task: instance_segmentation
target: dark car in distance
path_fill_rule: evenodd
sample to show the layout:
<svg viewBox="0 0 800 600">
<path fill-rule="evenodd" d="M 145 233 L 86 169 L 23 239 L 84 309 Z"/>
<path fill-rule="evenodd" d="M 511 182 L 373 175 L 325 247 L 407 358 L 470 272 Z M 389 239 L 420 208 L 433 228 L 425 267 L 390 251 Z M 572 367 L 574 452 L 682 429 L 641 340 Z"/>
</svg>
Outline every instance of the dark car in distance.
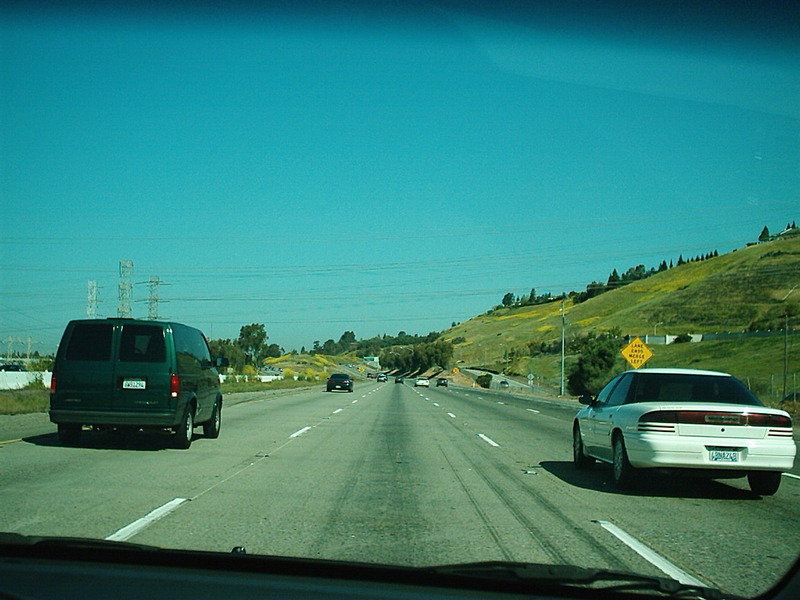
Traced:
<svg viewBox="0 0 800 600">
<path fill-rule="evenodd" d="M 349 374 L 342 373 L 332 373 L 327 382 L 327 391 L 330 392 L 336 389 L 341 390 L 345 390 L 349 392 L 353 392 L 353 381 Z"/>
<path fill-rule="evenodd" d="M 403 384 L 404 381 L 402 376 L 396 376 L 394 380 L 395 384 Z"/>
<path fill-rule="evenodd" d="M 436 382 L 436 387 L 448 387 L 449 382 L 448 379 L 444 378 L 438 378 Z"/>
</svg>

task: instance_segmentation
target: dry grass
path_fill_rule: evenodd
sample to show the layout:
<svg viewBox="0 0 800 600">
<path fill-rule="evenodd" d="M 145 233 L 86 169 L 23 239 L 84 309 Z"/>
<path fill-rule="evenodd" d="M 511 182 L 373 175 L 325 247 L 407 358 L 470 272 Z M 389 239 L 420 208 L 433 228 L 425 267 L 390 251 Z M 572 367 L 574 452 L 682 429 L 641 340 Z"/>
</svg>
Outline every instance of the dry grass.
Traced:
<svg viewBox="0 0 800 600">
<path fill-rule="evenodd" d="M 0 414 L 7 415 L 11 415 L 41 412 L 46 412 L 49 408 L 49 390 L 0 390 Z"/>
</svg>

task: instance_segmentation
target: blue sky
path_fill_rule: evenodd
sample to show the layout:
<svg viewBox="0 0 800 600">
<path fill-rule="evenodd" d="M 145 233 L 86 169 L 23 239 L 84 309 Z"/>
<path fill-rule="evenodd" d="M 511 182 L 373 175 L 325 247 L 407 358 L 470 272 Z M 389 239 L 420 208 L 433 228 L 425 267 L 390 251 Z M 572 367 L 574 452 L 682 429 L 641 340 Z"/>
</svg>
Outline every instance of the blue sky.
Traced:
<svg viewBox="0 0 800 600">
<path fill-rule="evenodd" d="M 235 12 L 142 9 L 135 12 L 113 3 L 107 9 L 7 10 L 0 16 L 1 108 L 0 340 L 33 338 L 39 351 L 53 351 L 68 319 L 85 317 L 89 279 L 100 286 L 98 316 L 116 316 L 119 259 L 134 261 L 133 316 L 146 316 L 149 277 L 161 278 L 159 315 L 200 327 L 211 338 L 235 338 L 242 324 L 264 323 L 272 342 L 297 350 L 353 330 L 360 339 L 383 333 L 438 331 L 490 309 L 507 293 L 580 291 L 592 280 L 605 280 L 611 270 L 737 248 L 756 238 L 765 224 L 775 232 L 800 216 L 800 76 L 796 41 L 776 35 L 743 43 L 723 27 L 710 33 L 696 28 L 642 33 L 631 26 L 609 39 L 609 28 L 587 19 L 568 23 L 530 11 L 509 17 L 446 2 L 389 11 L 337 11 L 255 9 L 245 3 Z"/>
</svg>

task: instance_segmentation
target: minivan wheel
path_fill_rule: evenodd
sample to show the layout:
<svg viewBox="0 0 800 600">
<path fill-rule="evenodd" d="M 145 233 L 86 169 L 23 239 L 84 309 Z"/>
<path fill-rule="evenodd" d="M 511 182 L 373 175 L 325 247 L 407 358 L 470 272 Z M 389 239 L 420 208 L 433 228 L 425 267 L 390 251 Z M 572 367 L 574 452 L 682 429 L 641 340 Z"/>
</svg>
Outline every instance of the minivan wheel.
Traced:
<svg viewBox="0 0 800 600">
<path fill-rule="evenodd" d="M 781 479 L 781 472 L 771 472 L 755 471 L 748 474 L 748 482 L 750 487 L 753 492 L 759 495 L 774 495 L 780 487 Z"/>
<path fill-rule="evenodd" d="M 58 434 L 59 440 L 62 445 L 75 445 L 79 442 L 81 434 L 82 426 L 74 424 L 58 424 Z"/>
<path fill-rule="evenodd" d="M 187 449 L 190 447 L 192 439 L 194 424 L 194 414 L 191 406 L 189 406 L 186 411 L 182 420 L 175 433 L 175 447 L 179 449 Z"/>
<path fill-rule="evenodd" d="M 221 404 L 218 400 L 214 405 L 212 412 L 212 415 L 208 422 L 203 424 L 203 431 L 204 437 L 211 439 L 217 439 L 219 436 L 221 425 Z"/>
</svg>

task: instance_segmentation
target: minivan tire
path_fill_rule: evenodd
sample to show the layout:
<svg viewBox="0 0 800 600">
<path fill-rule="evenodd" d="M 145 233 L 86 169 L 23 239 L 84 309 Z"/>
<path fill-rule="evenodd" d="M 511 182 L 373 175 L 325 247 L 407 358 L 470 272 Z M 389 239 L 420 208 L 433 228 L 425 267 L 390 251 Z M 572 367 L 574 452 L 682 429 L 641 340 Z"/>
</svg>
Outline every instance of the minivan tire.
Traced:
<svg viewBox="0 0 800 600">
<path fill-rule="evenodd" d="M 175 447 L 179 449 L 187 449 L 190 447 L 192 439 L 194 426 L 194 413 L 191 406 L 188 406 L 180 425 L 176 429 L 174 437 Z"/>
<path fill-rule="evenodd" d="M 222 406 L 220 400 L 217 400 L 214 405 L 211 417 L 208 422 L 203 424 L 203 431 L 204 437 L 211 439 L 216 439 L 219 437 L 221 426 L 221 412 Z"/>
</svg>

